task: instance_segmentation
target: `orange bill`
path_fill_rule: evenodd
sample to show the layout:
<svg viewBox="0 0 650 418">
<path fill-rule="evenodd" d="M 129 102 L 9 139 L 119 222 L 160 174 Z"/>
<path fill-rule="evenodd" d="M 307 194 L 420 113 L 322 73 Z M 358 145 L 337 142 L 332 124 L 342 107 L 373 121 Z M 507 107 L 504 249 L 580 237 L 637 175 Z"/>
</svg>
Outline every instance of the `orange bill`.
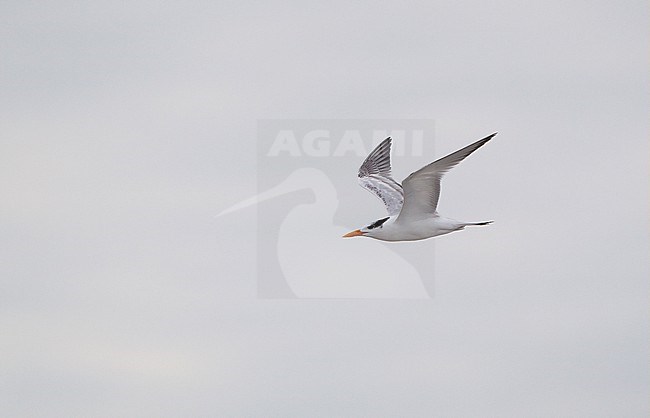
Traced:
<svg viewBox="0 0 650 418">
<path fill-rule="evenodd" d="M 353 231 L 352 231 L 342 236 L 344 237 L 348 237 L 363 236 L 361 235 L 365 234 L 358 229 Z"/>
</svg>

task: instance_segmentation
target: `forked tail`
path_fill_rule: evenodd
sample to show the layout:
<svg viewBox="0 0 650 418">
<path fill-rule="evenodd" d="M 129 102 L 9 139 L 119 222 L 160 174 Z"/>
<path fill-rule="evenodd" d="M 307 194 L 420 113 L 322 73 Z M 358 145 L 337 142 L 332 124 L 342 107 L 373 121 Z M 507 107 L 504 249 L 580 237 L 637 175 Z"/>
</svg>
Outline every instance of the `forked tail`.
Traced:
<svg viewBox="0 0 650 418">
<path fill-rule="evenodd" d="M 485 221 L 481 222 L 475 222 L 467 223 L 466 226 L 482 226 L 490 224 L 494 222 L 495 221 Z"/>
</svg>

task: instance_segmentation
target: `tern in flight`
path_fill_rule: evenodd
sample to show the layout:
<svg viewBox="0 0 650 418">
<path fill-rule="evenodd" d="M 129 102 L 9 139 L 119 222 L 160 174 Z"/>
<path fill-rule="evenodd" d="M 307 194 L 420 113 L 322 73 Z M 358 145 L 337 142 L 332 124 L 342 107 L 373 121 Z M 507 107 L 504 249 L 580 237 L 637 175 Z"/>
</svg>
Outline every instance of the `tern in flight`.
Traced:
<svg viewBox="0 0 650 418">
<path fill-rule="evenodd" d="M 391 165 L 390 160 L 391 138 L 386 138 L 368 156 L 359 169 L 358 180 L 361 186 L 381 199 L 386 207 L 389 216 L 378 220 L 367 226 L 350 232 L 342 237 L 363 236 L 385 241 L 412 241 L 421 240 L 461 230 L 468 226 L 488 225 L 493 221 L 473 222 L 462 222 L 440 216 L 437 211 L 441 179 L 444 174 L 494 137 L 495 133 L 427 165 L 407 177 L 401 185 L 391 177 Z"/>
</svg>

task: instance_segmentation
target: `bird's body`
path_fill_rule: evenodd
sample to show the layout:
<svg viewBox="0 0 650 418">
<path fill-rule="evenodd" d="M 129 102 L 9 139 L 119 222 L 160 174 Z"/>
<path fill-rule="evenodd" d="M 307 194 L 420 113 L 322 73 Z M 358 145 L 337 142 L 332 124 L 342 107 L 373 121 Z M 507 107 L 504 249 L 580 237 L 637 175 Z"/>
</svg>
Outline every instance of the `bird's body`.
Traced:
<svg viewBox="0 0 650 418">
<path fill-rule="evenodd" d="M 492 222 L 463 222 L 435 215 L 429 218 L 421 219 L 406 223 L 402 223 L 396 222 L 397 217 L 391 217 L 380 227 L 372 230 L 365 235 L 379 240 L 388 241 L 416 241 L 450 233 L 455 231 L 462 230 L 464 227 L 474 225 L 484 225 Z"/>
<path fill-rule="evenodd" d="M 385 241 L 413 241 L 425 239 L 464 229 L 466 226 L 487 225 L 493 221 L 473 222 L 462 222 L 440 216 L 436 210 L 440 193 L 440 182 L 443 175 L 461 161 L 496 135 L 495 133 L 449 155 L 427 165 L 407 177 L 401 185 L 391 177 L 390 155 L 391 137 L 387 138 L 375 148 L 360 167 L 358 176 L 360 185 L 381 199 L 385 205 L 389 216 L 376 221 L 368 226 L 348 233 L 343 237 L 364 236 Z"/>
</svg>

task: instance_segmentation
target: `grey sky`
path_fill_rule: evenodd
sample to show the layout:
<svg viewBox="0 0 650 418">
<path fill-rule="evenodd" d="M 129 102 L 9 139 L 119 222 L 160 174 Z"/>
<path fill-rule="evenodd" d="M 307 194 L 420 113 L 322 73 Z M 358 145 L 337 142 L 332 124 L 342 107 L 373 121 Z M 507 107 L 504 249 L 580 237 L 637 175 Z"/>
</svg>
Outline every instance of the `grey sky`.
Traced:
<svg viewBox="0 0 650 418">
<path fill-rule="evenodd" d="M 0 410 L 8 416 L 461 416 L 465 417 L 580 416 L 642 417 L 650 414 L 649 194 L 648 143 L 650 11 L 647 2 L 358 2 L 315 5 L 281 2 L 254 5 L 232 2 L 184 2 L 173 5 L 156 2 L 48 2 L 3 1 L 0 5 L 0 107 L 0 284 Z M 265 300 L 256 298 L 256 211 L 251 208 L 222 221 L 213 214 L 256 193 L 256 120 L 271 119 L 423 118 L 436 120 L 436 158 L 498 130 L 500 134 L 444 180 L 441 210 L 457 219 L 491 218 L 497 222 L 489 227 L 435 239 L 436 295 L 425 301 L 371 301 Z M 414 168 L 407 164 L 394 168 L 400 181 Z M 363 274 L 363 262 L 349 267 L 349 274 Z"/>
</svg>

